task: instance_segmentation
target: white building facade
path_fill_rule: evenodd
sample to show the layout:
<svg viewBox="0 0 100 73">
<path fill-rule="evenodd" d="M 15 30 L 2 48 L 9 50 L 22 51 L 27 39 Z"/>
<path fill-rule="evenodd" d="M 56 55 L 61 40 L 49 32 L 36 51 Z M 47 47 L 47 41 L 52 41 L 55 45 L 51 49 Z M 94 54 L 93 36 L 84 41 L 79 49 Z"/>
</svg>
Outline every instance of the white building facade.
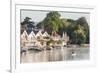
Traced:
<svg viewBox="0 0 100 73">
<path fill-rule="evenodd" d="M 49 41 L 51 39 L 57 42 L 54 44 L 58 45 L 58 41 L 62 41 L 62 45 L 65 46 L 63 45 L 67 45 L 67 42 L 69 39 L 66 33 L 65 34 L 64 32 L 62 37 L 59 35 L 55 36 L 49 35 L 45 30 L 44 32 L 42 31 L 41 30 L 36 33 L 33 32 L 35 31 L 31 31 L 29 35 L 25 29 L 24 31 L 21 35 L 21 47 L 26 47 L 30 48 L 36 46 L 40 48 L 42 47 L 42 48 L 46 46 L 47 46 L 47 41 Z"/>
</svg>

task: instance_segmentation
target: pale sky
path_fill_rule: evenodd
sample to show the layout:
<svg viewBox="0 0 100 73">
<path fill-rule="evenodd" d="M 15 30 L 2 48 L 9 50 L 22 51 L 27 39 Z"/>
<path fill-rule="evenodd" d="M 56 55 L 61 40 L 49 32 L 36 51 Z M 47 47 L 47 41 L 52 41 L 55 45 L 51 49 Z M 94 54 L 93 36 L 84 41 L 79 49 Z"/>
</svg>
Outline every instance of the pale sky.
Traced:
<svg viewBox="0 0 100 73">
<path fill-rule="evenodd" d="M 42 11 L 28 10 L 21 10 L 21 22 L 26 18 L 24 17 L 28 17 L 32 18 L 32 21 L 36 22 L 40 22 L 41 21 L 45 18 L 47 13 L 49 13 L 49 11 Z M 89 25 L 90 16 L 89 13 L 83 13 L 69 12 L 58 12 L 61 14 L 61 18 L 72 19 L 76 20 L 81 17 L 85 17 Z"/>
</svg>

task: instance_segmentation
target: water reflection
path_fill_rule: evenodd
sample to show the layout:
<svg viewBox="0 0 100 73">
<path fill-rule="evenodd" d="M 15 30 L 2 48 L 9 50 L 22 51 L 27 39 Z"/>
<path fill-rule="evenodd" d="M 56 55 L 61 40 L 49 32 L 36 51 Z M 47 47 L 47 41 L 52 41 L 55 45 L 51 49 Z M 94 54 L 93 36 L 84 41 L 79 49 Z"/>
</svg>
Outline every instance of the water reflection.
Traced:
<svg viewBox="0 0 100 73">
<path fill-rule="evenodd" d="M 21 63 L 30 63 L 39 62 L 43 62 L 58 61 L 62 61 L 67 60 L 65 61 L 70 60 L 82 60 L 89 59 L 89 48 L 75 48 L 77 49 L 73 48 L 75 49 L 71 48 L 62 47 L 61 49 L 57 48 L 50 50 L 45 50 L 41 51 L 31 50 L 27 51 L 26 54 L 22 54 L 21 57 Z"/>
</svg>

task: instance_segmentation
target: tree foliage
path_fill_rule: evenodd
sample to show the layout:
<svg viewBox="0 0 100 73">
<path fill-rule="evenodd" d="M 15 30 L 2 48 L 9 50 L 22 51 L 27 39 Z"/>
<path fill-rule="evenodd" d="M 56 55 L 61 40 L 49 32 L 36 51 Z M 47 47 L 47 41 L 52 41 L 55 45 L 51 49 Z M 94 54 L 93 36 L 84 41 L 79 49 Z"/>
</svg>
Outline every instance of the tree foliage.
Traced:
<svg viewBox="0 0 100 73">
<path fill-rule="evenodd" d="M 85 17 L 80 17 L 80 18 L 76 20 L 70 19 L 66 19 L 62 18 L 61 20 L 61 16 L 60 13 L 59 13 L 56 11 L 52 11 L 46 14 L 48 15 L 44 18 L 45 19 L 37 24 L 37 28 L 42 28 L 48 32 L 50 34 L 53 32 L 58 32 L 62 37 L 63 32 L 66 32 L 68 34 L 70 41 L 71 44 L 78 44 L 81 45 L 79 44 L 89 43 L 89 38 L 90 40 L 89 36 L 90 38 L 89 33 L 89 26 Z M 31 23 L 29 22 L 30 18 L 26 17 L 24 21 L 24 23 Z"/>
<path fill-rule="evenodd" d="M 32 19 L 29 17 L 25 17 L 24 21 L 20 24 L 23 26 L 26 26 L 28 28 L 32 28 L 36 26 L 32 25 L 35 23 L 33 21 L 29 21 Z"/>
<path fill-rule="evenodd" d="M 81 45 L 79 44 L 89 43 L 89 26 L 85 18 L 86 17 L 82 17 L 77 20 L 67 19 L 66 23 L 70 24 L 68 26 L 63 28 L 66 33 L 67 31 L 68 36 L 69 35 L 71 43 L 70 41 L 70 43 L 74 44 L 78 44 Z"/>
<path fill-rule="evenodd" d="M 60 17 L 61 15 L 56 11 L 53 11 L 49 12 L 44 20 L 37 25 L 37 26 L 42 27 L 46 30 L 49 31 L 51 30 L 51 32 L 54 31 L 58 32 L 59 30 L 59 28 L 63 27 L 62 21 L 61 21 Z"/>
</svg>

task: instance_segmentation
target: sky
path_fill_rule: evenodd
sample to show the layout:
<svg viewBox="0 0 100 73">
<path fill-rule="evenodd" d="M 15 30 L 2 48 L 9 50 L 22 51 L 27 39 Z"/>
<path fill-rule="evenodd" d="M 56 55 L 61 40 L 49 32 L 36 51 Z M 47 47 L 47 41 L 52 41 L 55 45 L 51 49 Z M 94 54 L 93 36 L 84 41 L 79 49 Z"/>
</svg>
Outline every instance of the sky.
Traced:
<svg viewBox="0 0 100 73">
<path fill-rule="evenodd" d="M 21 10 L 21 23 L 25 18 L 26 17 L 30 17 L 31 19 L 31 21 L 38 22 L 42 21 L 46 16 L 48 12 L 49 13 L 51 11 L 42 11 L 28 10 Z M 70 12 L 58 12 L 61 14 L 61 18 L 71 19 L 76 20 L 81 17 L 85 17 L 89 25 L 90 16 L 89 13 L 84 13 Z"/>
</svg>

